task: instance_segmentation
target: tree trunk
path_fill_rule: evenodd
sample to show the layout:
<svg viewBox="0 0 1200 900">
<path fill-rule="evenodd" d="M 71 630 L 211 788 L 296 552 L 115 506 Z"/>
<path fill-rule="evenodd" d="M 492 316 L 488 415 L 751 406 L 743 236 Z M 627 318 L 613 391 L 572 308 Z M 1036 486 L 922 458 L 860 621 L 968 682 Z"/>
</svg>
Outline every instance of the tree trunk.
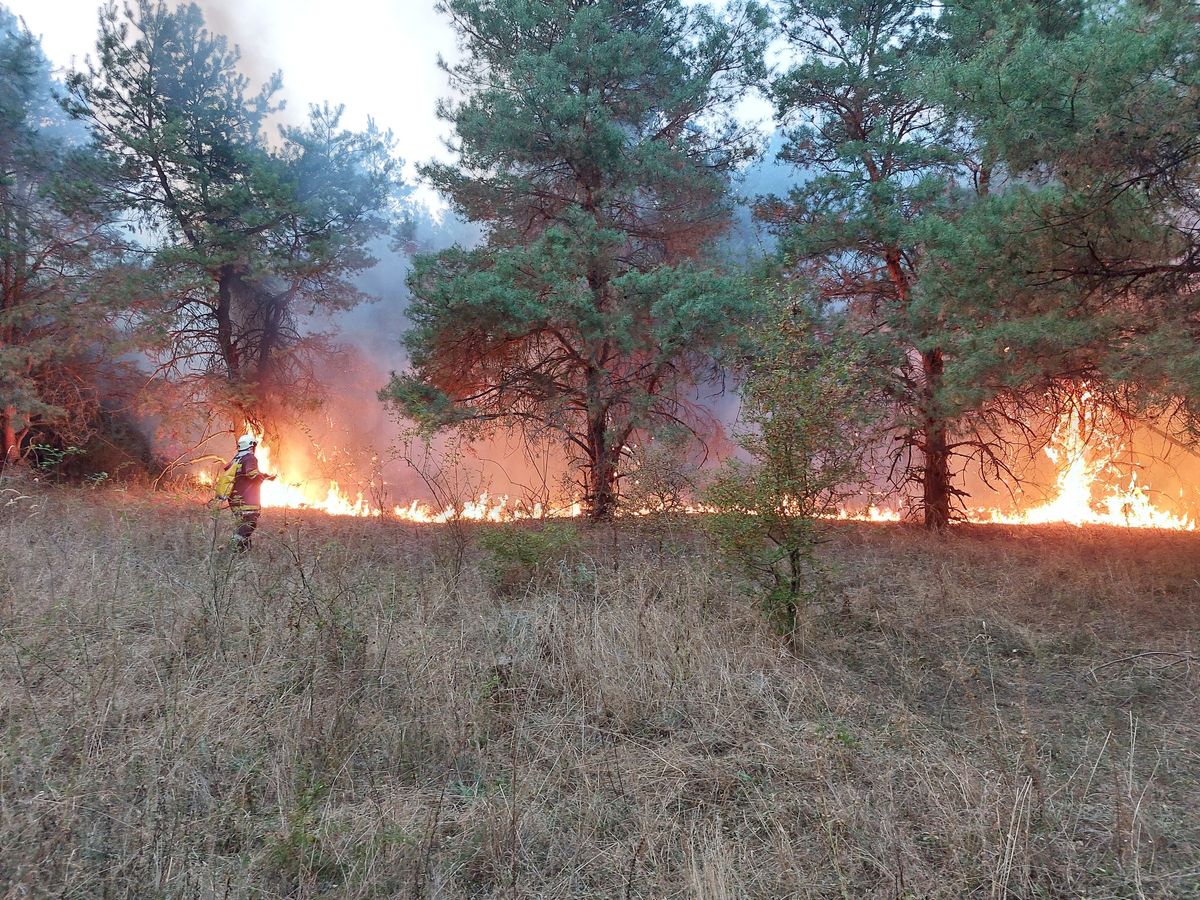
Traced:
<svg viewBox="0 0 1200 900">
<path fill-rule="evenodd" d="M 279 341 L 282 315 L 282 303 L 279 298 L 271 296 L 265 291 L 256 291 L 256 300 L 262 309 L 261 315 L 263 320 L 257 353 L 256 372 L 255 379 L 260 391 L 265 393 L 273 373 L 272 369 L 276 345 Z"/>
<path fill-rule="evenodd" d="M 592 522 L 609 521 L 616 512 L 618 464 L 624 438 L 609 433 L 610 388 L 606 367 L 610 350 L 606 340 L 590 354 L 586 372 L 587 424 L 589 511 Z M 587 279 L 595 310 L 603 315 L 607 305 L 609 282 L 602 260 L 593 255 L 588 264 Z M 585 181 L 586 199 L 584 207 L 600 225 L 593 199 L 593 186 Z"/>
<path fill-rule="evenodd" d="M 277 294 L 257 286 L 247 287 L 251 291 L 257 310 L 262 320 L 261 332 L 257 348 L 252 348 L 256 353 L 254 383 L 256 412 L 266 421 L 274 417 L 282 408 L 285 398 L 280 392 L 282 386 L 277 383 L 276 353 L 288 349 L 283 334 L 285 317 L 296 291 L 295 287 Z"/>
<path fill-rule="evenodd" d="M 944 360 L 940 348 L 921 353 L 923 377 L 921 396 L 923 416 L 920 445 L 924 458 L 920 479 L 923 487 L 923 515 L 925 528 L 940 531 L 949 526 L 952 491 L 949 468 L 949 443 L 946 422 L 938 408 L 938 397 L 944 373 Z M 897 247 L 885 252 L 886 267 L 900 301 L 907 307 L 910 293 L 909 279 L 903 268 L 901 255 Z"/>
<path fill-rule="evenodd" d="M 939 348 L 921 354 L 924 377 L 924 419 L 921 447 L 925 456 L 922 474 L 924 524 L 926 528 L 939 531 L 946 528 L 950 521 L 951 488 L 949 468 L 949 443 L 946 423 L 937 408 L 937 395 L 941 385 L 944 368 L 943 356 Z"/>
<path fill-rule="evenodd" d="M 216 313 L 216 335 L 218 347 L 230 383 L 235 384 L 240 380 L 240 362 L 233 338 L 232 308 L 234 283 L 236 276 L 231 266 L 223 266 L 217 276 L 218 298 Z"/>
<path fill-rule="evenodd" d="M 620 447 L 611 447 L 606 413 L 601 412 L 589 416 L 588 429 L 588 478 L 590 493 L 588 500 L 590 519 L 598 522 L 610 520 L 616 511 L 617 493 L 616 488 Z"/>
<path fill-rule="evenodd" d="M 15 407 L 7 406 L 0 413 L 0 468 L 17 462 L 20 454 L 19 441 L 15 426 L 16 411 Z"/>
<path fill-rule="evenodd" d="M 21 244 L 21 236 L 13 231 L 18 227 L 6 212 L 3 217 L 3 243 L 8 245 L 5 249 L 0 276 L 0 321 L 3 325 L 0 335 L 0 345 L 10 348 L 16 348 L 19 336 L 13 319 L 18 300 L 18 261 L 25 245 Z M 23 435 L 18 433 L 16 424 L 17 410 L 13 404 L 6 404 L 0 411 L 0 468 L 17 463 L 20 457 L 20 442 Z M 6 190 L 0 198 L 0 210 L 9 205 L 11 198 Z"/>
</svg>

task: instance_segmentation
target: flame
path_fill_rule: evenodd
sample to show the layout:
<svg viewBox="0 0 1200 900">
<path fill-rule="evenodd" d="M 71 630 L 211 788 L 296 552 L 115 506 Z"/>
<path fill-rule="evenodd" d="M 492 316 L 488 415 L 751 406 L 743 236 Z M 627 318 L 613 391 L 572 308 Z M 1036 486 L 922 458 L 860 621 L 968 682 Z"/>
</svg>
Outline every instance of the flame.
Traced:
<svg viewBox="0 0 1200 900">
<path fill-rule="evenodd" d="M 278 475 L 276 480 L 263 482 L 261 488 L 261 504 L 263 508 L 300 509 L 320 510 L 330 515 L 356 517 L 381 517 L 385 515 L 404 521 L 423 524 L 437 524 L 455 520 L 496 523 L 529 519 L 578 517 L 583 513 L 583 504 L 577 501 L 561 506 L 545 506 L 540 503 L 527 504 L 504 495 L 493 496 L 485 492 L 475 498 L 437 508 L 418 500 L 385 508 L 367 498 L 362 492 L 348 494 L 335 480 L 327 480 L 323 486 L 316 480 L 294 480 L 276 470 L 270 445 L 254 429 L 247 429 L 247 435 L 257 442 L 256 454 L 261 472 Z M 202 473 L 196 478 L 201 484 L 210 485 L 214 482 L 210 473 Z"/>
<path fill-rule="evenodd" d="M 838 510 L 836 518 L 841 521 L 860 521 L 880 523 L 892 523 L 899 522 L 904 518 L 899 510 L 888 508 L 882 508 L 872 504 L 863 509 L 852 509 L 842 508 Z"/>
<path fill-rule="evenodd" d="M 1057 470 L 1051 500 L 1018 512 L 991 508 L 969 510 L 967 520 L 977 523 L 1024 525 L 1063 523 L 1078 526 L 1099 525 L 1196 531 L 1196 520 L 1158 507 L 1147 489 L 1133 472 L 1123 486 L 1113 486 L 1106 477 L 1114 470 L 1113 462 L 1123 449 L 1119 438 L 1105 430 L 1094 396 L 1085 387 L 1058 423 L 1044 451 Z M 358 517 L 390 517 L 411 523 L 436 524 L 459 520 L 494 523 L 547 518 L 571 518 L 583 515 L 584 505 L 577 500 L 556 507 L 485 494 L 440 508 L 418 500 L 385 508 L 360 493 L 348 494 L 335 480 L 292 480 L 280 472 L 276 480 L 262 483 L 262 506 L 268 508 L 320 510 L 332 515 Z M 871 505 L 860 509 L 842 508 L 830 519 L 887 523 L 902 521 L 901 510 Z M 260 471 L 275 473 L 271 447 L 254 430 L 246 432 L 258 442 L 257 453 Z M 702 514 L 712 511 L 700 504 L 681 508 L 685 514 Z M 198 484 L 208 486 L 215 482 L 212 473 L 202 472 L 196 476 Z M 653 514 L 656 510 L 646 508 L 626 513 L 635 517 Z"/>
<path fill-rule="evenodd" d="M 1046 502 L 1018 513 L 1005 513 L 995 510 L 979 510 L 971 517 L 972 521 L 1027 525 L 1032 524 L 1063 523 L 1077 526 L 1102 525 L 1194 531 L 1197 525 L 1193 519 L 1157 507 L 1133 471 L 1123 487 L 1105 485 L 1103 477 L 1123 448 L 1118 437 L 1103 429 L 1093 395 L 1085 388 L 1057 425 L 1044 451 L 1057 468 L 1053 497 Z"/>
<path fill-rule="evenodd" d="M 379 514 L 360 492 L 352 498 L 344 492 L 336 481 L 329 480 L 323 491 L 316 482 L 288 481 L 286 477 L 275 472 L 276 467 L 272 460 L 272 450 L 259 434 L 248 432 L 258 443 L 256 451 L 260 471 L 277 475 L 276 480 L 262 482 L 261 505 L 266 508 L 320 509 L 332 515 L 365 517 Z"/>
</svg>

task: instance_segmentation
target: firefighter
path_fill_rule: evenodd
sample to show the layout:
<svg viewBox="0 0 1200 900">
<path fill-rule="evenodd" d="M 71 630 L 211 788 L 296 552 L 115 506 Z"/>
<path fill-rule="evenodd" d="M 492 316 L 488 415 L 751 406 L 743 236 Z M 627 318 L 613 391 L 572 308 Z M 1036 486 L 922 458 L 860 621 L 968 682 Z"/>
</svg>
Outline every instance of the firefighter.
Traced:
<svg viewBox="0 0 1200 900">
<path fill-rule="evenodd" d="M 226 504 L 234 512 L 238 525 L 232 543 L 234 551 L 243 552 L 250 548 L 252 536 L 257 526 L 261 507 L 261 483 L 265 480 L 274 480 L 276 475 L 261 472 L 254 452 L 258 442 L 251 436 L 242 436 L 238 441 L 236 454 L 217 480 L 215 504 Z"/>
</svg>

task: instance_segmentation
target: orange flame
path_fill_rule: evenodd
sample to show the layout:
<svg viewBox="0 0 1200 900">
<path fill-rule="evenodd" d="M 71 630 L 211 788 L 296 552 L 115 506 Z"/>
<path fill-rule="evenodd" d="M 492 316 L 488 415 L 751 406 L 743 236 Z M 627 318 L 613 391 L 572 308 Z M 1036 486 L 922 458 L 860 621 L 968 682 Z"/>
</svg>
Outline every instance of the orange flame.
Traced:
<svg viewBox="0 0 1200 900">
<path fill-rule="evenodd" d="M 373 503 L 360 492 L 350 496 L 336 481 L 328 480 L 323 487 L 315 480 L 292 480 L 284 474 L 275 472 L 271 448 L 258 433 L 248 428 L 247 434 L 258 443 L 256 453 L 261 471 L 277 475 L 277 480 L 262 482 L 261 505 L 265 508 L 303 509 L 319 510 L 335 516 L 368 517 L 382 517 L 386 511 L 377 503 Z M 482 522 L 500 522 L 533 519 L 575 517 L 582 514 L 582 503 L 574 502 L 561 507 L 545 507 L 540 502 L 529 505 L 504 495 L 492 496 L 485 492 L 478 497 L 438 509 L 418 500 L 388 508 L 386 514 L 402 521 L 425 524 L 437 524 L 455 520 Z M 212 478 L 206 474 L 199 479 L 203 484 L 212 484 Z"/>
<path fill-rule="evenodd" d="M 1100 429 L 1091 392 L 1085 390 L 1058 423 L 1044 452 L 1057 468 L 1052 498 L 1019 513 L 987 508 L 969 511 L 969 522 L 1020 525 L 1063 523 L 1077 526 L 1099 525 L 1196 531 L 1195 519 L 1158 507 L 1133 472 L 1124 487 L 1106 486 L 1104 476 L 1122 449 L 1119 438 Z M 533 519 L 578 517 L 583 514 L 583 504 L 577 500 L 558 507 L 522 503 L 505 495 L 493 496 L 485 492 L 477 497 L 439 509 L 419 500 L 387 508 L 386 514 L 404 522 L 436 524 L 457 520 L 495 523 Z M 262 504 L 264 508 L 313 509 L 340 516 L 381 517 L 386 511 L 359 492 L 350 496 L 334 480 L 291 480 L 280 472 L 278 479 L 262 484 Z M 897 522 L 904 518 L 899 510 L 871 505 L 863 509 L 841 509 L 833 518 L 846 521 Z M 271 448 L 252 429 L 247 431 L 258 443 L 257 454 L 261 471 L 274 472 Z M 701 505 L 684 507 L 684 513 L 699 514 L 711 511 Z M 211 485 L 214 479 L 209 472 L 197 474 L 198 484 Z M 654 510 L 642 509 L 630 514 L 636 516 L 650 515 Z"/>
<path fill-rule="evenodd" d="M 1197 525 L 1193 519 L 1157 507 L 1145 488 L 1138 483 L 1136 471 L 1131 474 L 1125 487 L 1105 486 L 1102 476 L 1123 449 L 1117 436 L 1102 430 L 1096 421 L 1096 410 L 1092 394 L 1085 389 L 1056 427 L 1044 452 L 1058 468 L 1053 498 L 1044 503 L 1018 513 L 1004 513 L 994 510 L 978 510 L 971 520 L 1009 524 L 1032 524 L 1063 523 L 1079 526 L 1094 524 L 1116 526 L 1194 531 Z"/>
</svg>

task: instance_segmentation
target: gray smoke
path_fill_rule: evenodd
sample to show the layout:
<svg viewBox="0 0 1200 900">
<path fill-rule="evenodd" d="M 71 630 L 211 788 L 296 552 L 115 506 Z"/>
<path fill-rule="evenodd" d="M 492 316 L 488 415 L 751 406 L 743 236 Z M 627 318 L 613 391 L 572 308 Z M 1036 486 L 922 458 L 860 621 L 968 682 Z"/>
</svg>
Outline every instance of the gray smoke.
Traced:
<svg viewBox="0 0 1200 900">
<path fill-rule="evenodd" d="M 231 45 L 235 45 L 240 53 L 240 69 L 249 80 L 249 93 L 253 95 L 280 70 L 284 69 L 283 63 L 271 54 L 271 20 L 255 11 L 254 4 L 230 2 L 230 0 L 194 0 L 202 11 L 210 31 L 225 36 Z M 297 121 L 295 116 L 303 116 L 306 104 L 289 102 L 287 78 L 284 70 L 283 89 L 275 96 L 287 104 L 282 119 L 288 122 Z M 309 98 L 316 101 L 324 98 Z"/>
</svg>

